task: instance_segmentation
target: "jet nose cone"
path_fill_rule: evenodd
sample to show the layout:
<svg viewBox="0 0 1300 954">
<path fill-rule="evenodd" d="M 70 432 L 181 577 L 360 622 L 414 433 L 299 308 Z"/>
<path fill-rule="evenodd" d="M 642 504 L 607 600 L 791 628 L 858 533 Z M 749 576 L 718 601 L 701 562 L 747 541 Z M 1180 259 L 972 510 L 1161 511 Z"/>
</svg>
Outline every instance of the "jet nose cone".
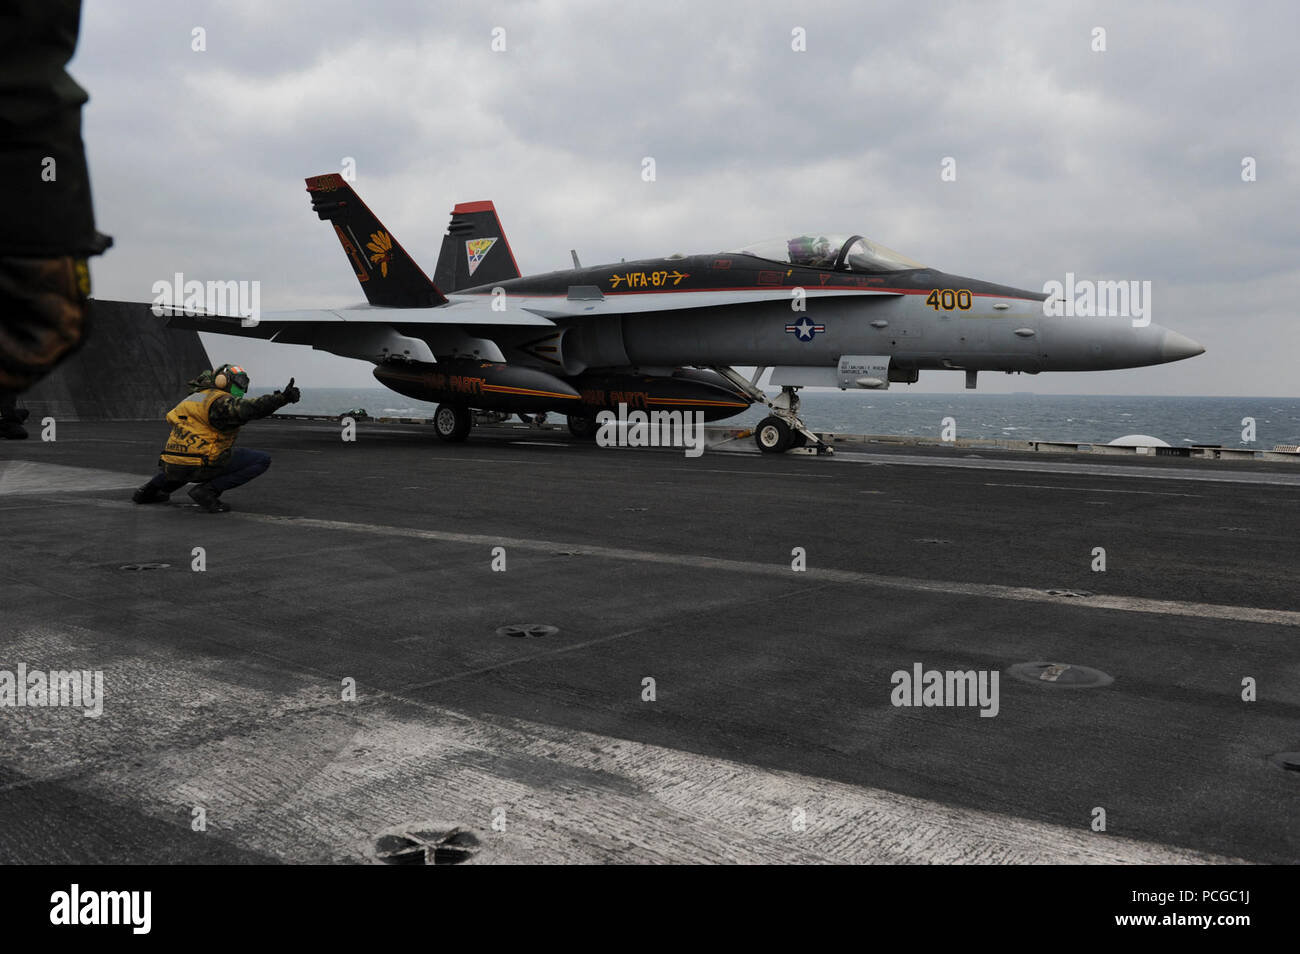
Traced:
<svg viewBox="0 0 1300 954">
<path fill-rule="evenodd" d="M 1164 362 L 1171 362 L 1196 356 L 1205 352 L 1204 347 L 1189 337 L 1173 331 L 1166 331 L 1161 346 L 1161 354 Z"/>
</svg>

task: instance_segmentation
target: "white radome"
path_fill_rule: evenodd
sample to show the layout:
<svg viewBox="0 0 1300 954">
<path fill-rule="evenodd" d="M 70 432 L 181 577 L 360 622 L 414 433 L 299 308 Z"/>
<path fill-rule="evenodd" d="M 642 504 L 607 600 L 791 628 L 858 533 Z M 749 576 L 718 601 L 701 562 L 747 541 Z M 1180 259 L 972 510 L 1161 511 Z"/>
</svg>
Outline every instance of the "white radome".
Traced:
<svg viewBox="0 0 1300 954">
<path fill-rule="evenodd" d="M 1158 438 L 1149 435 L 1129 434 L 1115 439 L 1109 442 L 1109 446 L 1138 447 L 1169 447 L 1170 445 Z"/>
</svg>

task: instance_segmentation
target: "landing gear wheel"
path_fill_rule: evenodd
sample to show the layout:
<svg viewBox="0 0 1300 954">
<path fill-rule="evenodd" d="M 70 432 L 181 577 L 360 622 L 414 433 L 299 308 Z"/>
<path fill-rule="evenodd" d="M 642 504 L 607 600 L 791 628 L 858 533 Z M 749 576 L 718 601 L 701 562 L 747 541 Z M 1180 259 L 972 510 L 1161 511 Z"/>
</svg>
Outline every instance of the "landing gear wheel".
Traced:
<svg viewBox="0 0 1300 954">
<path fill-rule="evenodd" d="M 582 440 L 594 440 L 599 430 L 599 425 L 594 417 L 589 417 L 570 414 L 567 418 L 568 427 L 572 435 Z"/>
<path fill-rule="evenodd" d="M 440 439 L 447 442 L 456 443 L 465 441 L 471 429 L 473 422 L 472 412 L 467 408 L 459 405 L 440 404 L 435 412 L 434 421 L 435 432 Z"/>
<path fill-rule="evenodd" d="M 756 443 L 761 452 L 768 453 L 781 453 L 790 448 L 792 441 L 792 431 L 788 424 L 779 417 L 769 416 L 761 421 L 754 433 Z"/>
<path fill-rule="evenodd" d="M 800 431 L 792 431 L 790 448 L 800 448 L 806 446 L 807 442 L 807 438 L 805 434 Z"/>
</svg>

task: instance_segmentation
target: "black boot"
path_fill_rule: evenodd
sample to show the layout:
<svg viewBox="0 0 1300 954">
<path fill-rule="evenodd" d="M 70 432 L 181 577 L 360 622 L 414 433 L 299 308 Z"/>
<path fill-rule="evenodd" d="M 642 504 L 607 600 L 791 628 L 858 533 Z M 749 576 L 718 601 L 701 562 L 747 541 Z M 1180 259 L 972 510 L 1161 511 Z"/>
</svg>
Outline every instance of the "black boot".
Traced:
<svg viewBox="0 0 1300 954">
<path fill-rule="evenodd" d="M 211 513 L 225 512 L 231 510 L 230 506 L 219 499 L 221 492 L 212 490 L 207 484 L 197 484 L 188 491 L 190 497 L 202 508 Z"/>
<path fill-rule="evenodd" d="M 134 503 L 141 504 L 163 503 L 169 500 L 170 495 L 154 487 L 151 482 L 137 489 L 134 493 L 132 498 Z"/>
<path fill-rule="evenodd" d="M 13 403 L 13 398 L 8 396 L 0 396 L 0 438 L 7 439 L 25 439 L 29 436 L 27 430 L 22 426 L 30 414 L 27 408 L 17 408 Z"/>
</svg>

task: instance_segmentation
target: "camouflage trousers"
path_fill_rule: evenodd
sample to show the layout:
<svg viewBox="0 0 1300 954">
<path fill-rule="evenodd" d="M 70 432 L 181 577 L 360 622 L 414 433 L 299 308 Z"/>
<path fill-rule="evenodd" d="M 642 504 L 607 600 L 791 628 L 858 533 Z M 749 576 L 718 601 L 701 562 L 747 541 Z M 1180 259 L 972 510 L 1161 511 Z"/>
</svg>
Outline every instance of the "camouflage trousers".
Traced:
<svg viewBox="0 0 1300 954">
<path fill-rule="evenodd" d="M 45 375 L 80 345 L 87 330 L 89 275 L 86 259 L 67 256 L 55 258 L 29 258 L 0 256 L 0 392 L 22 392 Z"/>
</svg>

